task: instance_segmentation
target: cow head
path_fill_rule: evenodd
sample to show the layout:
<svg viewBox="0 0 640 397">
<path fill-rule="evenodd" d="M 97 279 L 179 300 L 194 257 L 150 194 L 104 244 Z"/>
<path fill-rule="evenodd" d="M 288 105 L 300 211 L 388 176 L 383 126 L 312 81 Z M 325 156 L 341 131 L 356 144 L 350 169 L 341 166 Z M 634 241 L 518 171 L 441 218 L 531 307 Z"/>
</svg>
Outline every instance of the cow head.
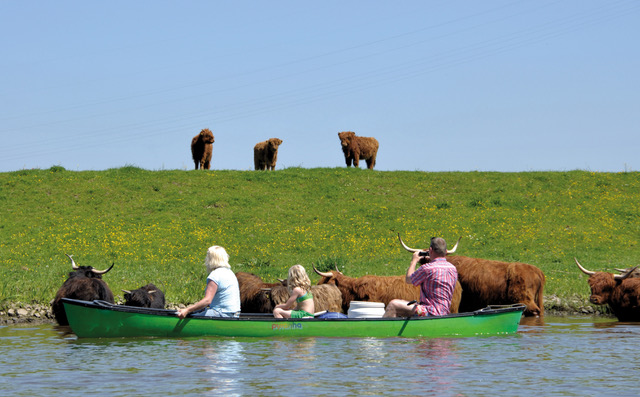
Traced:
<svg viewBox="0 0 640 397">
<path fill-rule="evenodd" d="M 273 309 L 272 299 L 271 295 L 273 287 L 280 285 L 280 283 L 264 283 L 261 278 L 255 274 L 243 272 L 237 272 L 236 276 L 239 285 L 241 301 L 241 309 L 243 313 L 271 313 Z"/>
<path fill-rule="evenodd" d="M 165 298 L 164 293 L 153 284 L 150 283 L 135 290 L 130 291 L 128 290 L 122 290 L 124 293 L 125 305 L 129 306 L 159 308 L 164 308 L 165 304 Z"/>
<path fill-rule="evenodd" d="M 338 133 L 341 144 L 343 148 L 347 148 L 349 145 L 352 139 L 355 138 L 355 133 L 350 131 L 344 131 L 346 132 L 342 132 Z"/>
<path fill-rule="evenodd" d="M 68 274 L 69 278 L 76 277 L 99 278 L 104 274 L 108 272 L 113 268 L 114 264 L 111 265 L 108 269 L 104 270 L 97 270 L 90 266 L 77 266 L 71 255 L 64 254 L 70 259 L 73 271 Z"/>
<path fill-rule="evenodd" d="M 69 273 L 68 278 L 58 290 L 52 304 L 52 311 L 59 325 L 68 325 L 68 321 L 61 298 L 67 298 L 90 301 L 95 300 L 104 300 L 114 304 L 114 299 L 113 294 L 104 280 L 102 280 L 102 275 L 113 269 L 113 264 L 107 270 L 98 270 L 94 269 L 90 266 L 77 266 L 74 261 L 71 254 L 66 256 L 70 259 L 73 271 Z"/>
<path fill-rule="evenodd" d="M 268 140 L 268 144 L 271 151 L 274 152 L 278 149 L 279 145 L 280 145 L 284 142 L 281 139 L 277 138 L 272 138 Z"/>
<path fill-rule="evenodd" d="M 202 142 L 206 144 L 210 144 L 214 143 L 214 136 L 212 132 L 207 128 L 206 128 L 200 131 L 199 138 Z"/>
<path fill-rule="evenodd" d="M 342 273 L 338 269 L 336 265 L 336 269 L 329 272 L 321 272 L 314 266 L 312 266 L 315 272 L 322 277 L 318 283 L 318 285 L 325 284 L 340 285 L 341 281 L 347 277 Z"/>
<path fill-rule="evenodd" d="M 625 273 L 620 275 L 615 275 L 610 273 L 590 271 L 586 269 L 578 262 L 577 258 L 574 259 L 579 269 L 584 273 L 589 276 L 588 282 L 591 290 L 590 302 L 597 305 L 603 305 L 610 302 L 612 294 L 617 285 L 619 285 L 622 281 L 631 276 L 638 266 L 630 269 Z"/>
</svg>

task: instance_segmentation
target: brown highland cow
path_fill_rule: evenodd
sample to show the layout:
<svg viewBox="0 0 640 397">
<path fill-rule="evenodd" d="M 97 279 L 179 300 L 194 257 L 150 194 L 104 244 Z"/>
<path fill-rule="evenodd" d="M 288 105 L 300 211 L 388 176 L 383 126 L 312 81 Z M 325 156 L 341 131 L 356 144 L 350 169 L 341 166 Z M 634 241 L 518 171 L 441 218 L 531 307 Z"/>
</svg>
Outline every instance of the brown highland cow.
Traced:
<svg viewBox="0 0 640 397">
<path fill-rule="evenodd" d="M 276 162 L 277 161 L 278 147 L 284 142 L 280 139 L 276 138 L 272 138 L 265 141 L 259 143 L 255 145 L 254 150 L 254 160 L 255 170 L 275 170 Z"/>
<path fill-rule="evenodd" d="M 214 142 L 214 136 L 209 129 L 205 128 L 197 135 L 192 139 L 191 146 L 191 150 L 196 170 L 199 168 L 209 170 L 212 156 L 212 145 Z"/>
<path fill-rule="evenodd" d="M 374 138 L 370 137 L 362 137 L 356 136 L 354 132 L 348 131 L 338 133 L 344 154 L 347 167 L 350 167 L 353 162 L 354 167 L 359 167 L 359 160 L 362 159 L 366 161 L 368 169 L 373 169 L 376 163 L 377 152 L 379 145 L 378 141 Z"/>
</svg>

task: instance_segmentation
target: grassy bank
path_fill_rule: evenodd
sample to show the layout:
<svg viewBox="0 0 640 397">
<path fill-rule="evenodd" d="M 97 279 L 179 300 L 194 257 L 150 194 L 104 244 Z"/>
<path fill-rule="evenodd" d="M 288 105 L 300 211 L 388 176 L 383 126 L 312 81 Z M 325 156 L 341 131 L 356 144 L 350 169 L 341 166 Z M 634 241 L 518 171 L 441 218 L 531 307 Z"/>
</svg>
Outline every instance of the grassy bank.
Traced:
<svg viewBox="0 0 640 397">
<path fill-rule="evenodd" d="M 458 254 L 493 259 L 531 263 L 541 268 L 547 276 L 546 295 L 584 303 L 588 294 L 586 278 L 578 272 L 572 258 L 577 256 L 582 264 L 596 271 L 640 264 L 640 173 L 544 172 L 516 173 L 467 172 L 463 173 L 388 172 L 340 168 L 305 169 L 293 168 L 271 172 L 239 171 L 149 171 L 130 166 L 111 170 L 74 172 L 54 167 L 46 170 L 25 170 L 0 174 L 0 308 L 10 302 L 49 303 L 71 268 L 65 253 L 73 254 L 77 264 L 105 268 L 115 263 L 114 269 L 104 277 L 116 295 L 151 281 L 165 290 L 170 303 L 193 302 L 202 296 L 205 273 L 202 263 L 207 247 L 216 244 L 228 249 L 233 270 L 254 272 L 267 280 L 286 277 L 288 267 L 299 262 L 310 271 L 312 263 L 326 270 L 336 263 L 347 276 L 404 274 L 410 257 L 398 244 L 397 233 L 411 246 L 425 246 L 430 236 L 442 236 L 451 242 L 462 236 Z"/>
</svg>

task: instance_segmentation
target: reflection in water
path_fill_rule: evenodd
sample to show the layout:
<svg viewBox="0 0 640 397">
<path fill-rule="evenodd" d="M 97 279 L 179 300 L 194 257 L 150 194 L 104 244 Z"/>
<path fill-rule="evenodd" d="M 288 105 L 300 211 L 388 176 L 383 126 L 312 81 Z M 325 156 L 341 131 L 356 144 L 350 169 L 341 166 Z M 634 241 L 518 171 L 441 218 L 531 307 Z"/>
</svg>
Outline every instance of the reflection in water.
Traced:
<svg viewBox="0 0 640 397">
<path fill-rule="evenodd" d="M 529 326 L 544 326 L 545 324 L 544 320 L 544 316 L 540 317 L 541 316 L 525 316 L 521 317 L 520 325 Z"/>
<path fill-rule="evenodd" d="M 244 349 L 243 344 L 238 341 L 229 339 L 223 340 L 207 340 L 201 350 L 206 359 L 204 370 L 211 375 L 211 390 L 216 390 L 217 392 L 230 393 L 237 389 L 238 378 L 234 376 L 238 367 L 243 367 L 245 358 L 243 353 Z"/>
<path fill-rule="evenodd" d="M 614 332 L 627 333 L 635 333 L 634 330 L 640 327 L 640 322 L 620 322 L 615 320 L 604 322 L 599 322 L 594 324 L 595 329 L 609 329 Z"/>
<path fill-rule="evenodd" d="M 57 395 L 75 396 L 88 393 L 116 396 L 150 394 L 187 396 L 209 394 L 232 396 L 255 395 L 417 395 L 440 396 L 473 395 L 611 395 L 637 395 L 637 383 L 634 376 L 620 376 L 636 373 L 639 366 L 635 359 L 640 333 L 640 323 L 619 323 L 613 319 L 546 316 L 542 319 L 524 318 L 517 335 L 489 337 L 438 339 L 314 338 L 291 339 L 227 338 L 154 339 L 77 339 L 50 325 L 0 327 L 0 390 L 12 390 L 12 396 Z"/>
<path fill-rule="evenodd" d="M 426 360 L 420 362 L 417 369 L 423 374 L 419 381 L 430 385 L 429 389 L 443 393 L 445 393 L 457 384 L 456 379 L 457 374 L 456 372 L 461 366 L 458 362 L 458 357 L 455 351 L 456 341 L 453 339 L 432 339 L 421 341 L 416 348 L 417 352 Z"/>
</svg>

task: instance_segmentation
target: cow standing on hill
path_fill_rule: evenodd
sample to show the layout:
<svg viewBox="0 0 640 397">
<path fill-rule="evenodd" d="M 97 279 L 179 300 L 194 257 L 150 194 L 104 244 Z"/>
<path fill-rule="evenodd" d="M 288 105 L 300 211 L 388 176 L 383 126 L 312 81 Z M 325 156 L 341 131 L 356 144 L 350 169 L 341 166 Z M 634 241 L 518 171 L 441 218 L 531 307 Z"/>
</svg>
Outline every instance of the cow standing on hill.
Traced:
<svg viewBox="0 0 640 397">
<path fill-rule="evenodd" d="M 625 321 L 636 322 L 640 321 L 640 278 L 633 277 L 634 272 L 638 266 L 626 270 L 626 273 L 619 275 L 615 275 L 611 273 L 590 271 L 586 269 L 574 258 L 577 265 L 581 271 L 589 276 L 588 283 L 591 289 L 590 302 L 597 305 L 608 305 L 615 316 L 621 321 Z"/>
<path fill-rule="evenodd" d="M 212 145 L 215 141 L 214 136 L 209 129 L 205 128 L 197 135 L 192 139 L 191 146 L 192 157 L 194 161 L 196 171 L 199 168 L 209 170 L 212 157 Z"/>
<path fill-rule="evenodd" d="M 88 301 L 99 300 L 103 300 L 114 304 L 114 295 L 106 283 L 100 278 L 113 268 L 113 264 L 108 269 L 100 271 L 90 266 L 77 266 L 74 261 L 71 255 L 67 255 L 71 262 L 73 271 L 68 274 L 68 278 L 59 289 L 52 303 L 52 311 L 59 325 L 69 325 L 68 321 L 61 298 L 68 298 Z"/>
<path fill-rule="evenodd" d="M 498 305 L 520 303 L 527 305 L 523 313 L 527 316 L 542 316 L 544 311 L 543 298 L 543 291 L 546 279 L 542 271 L 538 268 L 532 265 L 516 262 L 506 262 L 453 255 L 447 257 L 447 261 L 454 265 L 458 271 L 458 279 L 462 286 L 463 291 L 460 306 L 460 312 L 466 312 L 478 310 L 490 305 Z M 422 251 L 407 247 L 398 234 L 401 245 L 409 252 Z"/>
<path fill-rule="evenodd" d="M 354 167 L 359 167 L 359 160 L 362 159 L 366 161 L 368 169 L 373 169 L 376 163 L 377 152 L 379 147 L 378 141 L 372 137 L 362 137 L 356 136 L 354 132 L 350 131 L 347 131 L 338 133 L 347 166 L 349 168 L 353 162 Z"/>
<path fill-rule="evenodd" d="M 276 162 L 277 162 L 278 148 L 284 142 L 280 139 L 276 138 L 272 138 L 265 141 L 259 143 L 255 145 L 254 150 L 254 162 L 255 170 L 275 170 Z"/>
</svg>

